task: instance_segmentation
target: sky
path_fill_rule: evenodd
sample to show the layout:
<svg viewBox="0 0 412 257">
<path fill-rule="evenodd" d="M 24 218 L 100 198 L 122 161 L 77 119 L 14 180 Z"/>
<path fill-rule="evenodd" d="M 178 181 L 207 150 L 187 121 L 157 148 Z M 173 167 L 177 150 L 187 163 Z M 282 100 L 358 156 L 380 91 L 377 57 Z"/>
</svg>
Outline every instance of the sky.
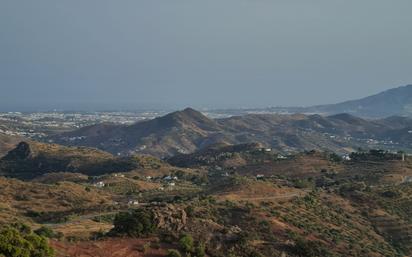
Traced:
<svg viewBox="0 0 412 257">
<path fill-rule="evenodd" d="M 0 2 L 0 110 L 85 109 L 182 108 L 188 106 L 199 108 L 234 108 L 280 106 L 304 106 L 330 103 L 359 98 L 391 88 L 412 83 L 412 0 L 311 0 L 108 0 L 12 0 Z"/>
</svg>

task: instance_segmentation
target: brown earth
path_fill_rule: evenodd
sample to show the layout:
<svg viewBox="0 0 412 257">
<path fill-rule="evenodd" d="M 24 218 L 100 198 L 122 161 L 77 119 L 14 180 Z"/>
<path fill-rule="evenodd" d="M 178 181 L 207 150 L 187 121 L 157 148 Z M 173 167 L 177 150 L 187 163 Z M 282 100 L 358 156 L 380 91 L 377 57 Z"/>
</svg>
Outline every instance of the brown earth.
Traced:
<svg viewBox="0 0 412 257">
<path fill-rule="evenodd" d="M 113 238 L 100 241 L 95 241 L 72 243 L 55 241 L 51 241 L 51 245 L 56 251 L 56 257 L 157 257 L 166 256 L 166 249 L 171 246 L 162 243 L 160 249 L 154 249 L 149 247 L 146 251 L 143 250 L 145 245 L 150 245 L 150 242 L 157 239 L 141 239 L 119 238 Z"/>
</svg>

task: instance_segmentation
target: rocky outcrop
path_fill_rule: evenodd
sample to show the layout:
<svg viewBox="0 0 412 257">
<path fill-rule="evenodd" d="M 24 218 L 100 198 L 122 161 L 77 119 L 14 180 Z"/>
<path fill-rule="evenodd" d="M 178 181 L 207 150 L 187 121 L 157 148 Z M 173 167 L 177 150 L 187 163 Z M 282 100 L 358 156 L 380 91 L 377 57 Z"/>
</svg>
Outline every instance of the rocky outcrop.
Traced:
<svg viewBox="0 0 412 257">
<path fill-rule="evenodd" d="M 154 218 L 158 228 L 161 229 L 172 232 L 177 232 L 181 231 L 186 227 L 187 223 L 187 215 L 184 209 L 182 208 L 171 205 L 167 205 L 165 206 L 161 206 L 153 208 L 152 210 L 154 214 Z"/>
</svg>

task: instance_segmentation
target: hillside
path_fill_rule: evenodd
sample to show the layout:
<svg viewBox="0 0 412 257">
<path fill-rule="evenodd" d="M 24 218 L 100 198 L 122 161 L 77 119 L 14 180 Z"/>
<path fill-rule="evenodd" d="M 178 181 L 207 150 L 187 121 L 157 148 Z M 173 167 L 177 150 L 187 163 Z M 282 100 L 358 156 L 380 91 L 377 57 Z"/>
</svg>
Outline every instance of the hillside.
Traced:
<svg viewBox="0 0 412 257">
<path fill-rule="evenodd" d="M 392 150 L 411 149 L 411 140 L 409 136 L 412 130 L 412 120 L 404 117 L 393 117 L 377 120 L 370 120 L 359 118 L 349 114 L 340 114 L 329 116 L 295 114 L 291 115 L 269 114 L 251 114 L 220 119 L 211 119 L 192 109 L 188 108 L 182 111 L 175 112 L 152 120 L 139 122 L 129 126 L 109 124 L 100 124 L 61 134 L 49 138 L 57 143 L 72 146 L 84 146 L 98 148 L 115 154 L 128 155 L 137 153 L 142 154 L 147 154 L 159 157 L 168 157 L 178 154 L 191 153 L 209 146 L 219 144 L 237 144 L 254 143 L 283 152 L 290 152 L 306 150 L 327 150 L 342 153 L 348 153 L 360 147 L 365 148 L 379 148 Z"/>
<path fill-rule="evenodd" d="M 215 114 L 222 114 L 243 115 L 247 113 L 300 113 L 311 114 L 332 115 L 342 113 L 346 113 L 365 118 L 384 118 L 392 116 L 412 116 L 412 85 L 407 85 L 387 90 L 370 96 L 359 99 L 346 101 L 334 104 L 329 104 L 304 107 L 272 107 L 264 108 L 217 110 L 214 111 Z"/>
<path fill-rule="evenodd" d="M 57 143 L 68 145 L 77 145 L 95 147 L 115 154 L 119 153 L 124 154 L 142 153 L 158 156 L 169 156 L 181 152 L 192 152 L 202 145 L 207 145 L 209 141 L 216 141 L 211 138 L 219 133 L 223 130 L 215 121 L 192 109 L 188 108 L 183 111 L 174 112 L 162 117 L 147 121 L 139 122 L 130 126 L 107 124 L 101 124 L 93 126 L 85 127 L 75 131 L 62 134 L 51 138 Z"/>
<path fill-rule="evenodd" d="M 115 157 L 109 153 L 94 149 L 82 147 L 67 147 L 54 144 L 47 144 L 31 141 L 27 142 L 20 142 L 17 147 L 10 151 L 7 155 L 0 159 L 0 175 L 22 178 L 32 178 L 46 173 L 55 172 L 75 172 L 90 175 L 97 175 L 111 172 L 128 171 L 140 167 L 140 163 L 132 157 L 128 158 L 119 158 Z"/>
<path fill-rule="evenodd" d="M 405 86 L 392 89 L 367 97 L 361 99 L 348 101 L 336 104 L 316 106 L 308 108 L 306 112 L 314 112 L 331 114 L 338 113 L 349 113 L 357 116 L 375 118 L 393 116 L 395 115 L 400 116 L 412 116 L 412 85 Z"/>
<path fill-rule="evenodd" d="M 394 154 L 382 151 L 364 151 L 351 154 L 351 160 L 343 160 L 333 153 L 312 151 L 283 155 L 275 151 L 267 151 L 259 144 L 226 145 L 216 144 L 191 154 L 179 155 L 168 160 L 173 166 L 152 157 L 133 157 L 140 167 L 127 172 L 104 174 L 101 161 L 118 159 L 109 154 L 98 150 L 28 142 L 20 144 L 3 159 L 23 165 L 27 163 L 47 167 L 66 164 L 67 160 L 81 164 L 78 168 L 93 165 L 101 170 L 100 176 L 96 177 L 72 172 L 46 173 L 31 181 L 24 181 L 0 177 L 0 197 L 1 219 L 4 223 L 23 222 L 36 229 L 40 227 L 47 228 L 51 246 L 56 250 L 56 256 L 92 256 L 96 253 L 104 257 L 113 255 L 111 251 L 116 251 L 116 256 L 166 256 L 170 248 L 185 253 L 180 239 L 186 235 L 193 237 L 194 245 L 204 244 L 206 256 L 237 256 L 241 257 L 268 256 L 312 257 L 317 256 L 409 256 L 412 252 L 410 195 L 412 188 L 412 158 L 408 157 L 403 162 L 400 154 Z M 150 234 L 140 232 L 150 225 Z M 344 116 L 333 119 L 347 119 L 352 117 Z"/>
</svg>

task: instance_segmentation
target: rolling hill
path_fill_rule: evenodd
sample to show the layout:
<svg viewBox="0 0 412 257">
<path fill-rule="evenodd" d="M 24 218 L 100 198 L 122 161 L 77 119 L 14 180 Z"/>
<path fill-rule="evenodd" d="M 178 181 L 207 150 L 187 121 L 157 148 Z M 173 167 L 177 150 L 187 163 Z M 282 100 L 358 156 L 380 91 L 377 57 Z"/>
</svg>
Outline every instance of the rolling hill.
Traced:
<svg viewBox="0 0 412 257">
<path fill-rule="evenodd" d="M 367 97 L 359 99 L 346 101 L 334 104 L 329 104 L 304 107 L 273 107 L 263 108 L 241 109 L 219 110 L 214 111 L 215 114 L 222 114 L 243 115 L 249 113 L 287 113 L 289 114 L 296 113 L 330 115 L 345 113 L 365 118 L 386 118 L 392 116 L 403 116 L 412 117 L 412 85 L 407 85 L 387 90 Z"/>
<path fill-rule="evenodd" d="M 307 109 L 308 112 L 324 113 L 328 114 L 347 113 L 363 117 L 377 118 L 397 115 L 398 116 L 412 116 L 412 85 L 405 86 L 392 89 L 367 97 L 361 99 L 348 101 L 336 104 L 315 106 Z"/>
<path fill-rule="evenodd" d="M 54 136 L 50 138 L 55 143 L 72 146 L 82 146 L 93 147 L 116 154 L 124 155 L 139 154 L 147 154 L 159 157 L 167 157 L 182 153 L 191 153 L 215 144 L 230 144 L 259 143 L 264 147 L 272 148 L 282 152 L 289 152 L 307 150 L 328 150 L 341 153 L 350 152 L 360 147 L 366 148 L 401 149 L 407 150 L 411 148 L 411 140 L 409 136 L 412 130 L 412 119 L 401 117 L 392 117 L 376 120 L 369 120 L 356 117 L 350 114 L 338 114 L 330 116 L 295 114 L 291 115 L 269 114 L 251 114 L 220 119 L 211 119 L 196 110 L 188 108 L 152 120 L 139 122 L 132 125 L 98 124 Z"/>
<path fill-rule="evenodd" d="M 4 176 L 28 179 L 43 175 L 43 174 L 53 172 L 72 172 L 81 173 L 89 175 L 96 175 L 113 172 L 129 171 L 141 166 L 139 161 L 133 157 L 121 158 L 113 156 L 112 154 L 95 149 L 82 147 L 67 147 L 54 144 L 47 144 L 31 141 L 20 142 L 13 150 L 9 151 L 7 155 L 0 159 L 0 175 Z"/>
</svg>

